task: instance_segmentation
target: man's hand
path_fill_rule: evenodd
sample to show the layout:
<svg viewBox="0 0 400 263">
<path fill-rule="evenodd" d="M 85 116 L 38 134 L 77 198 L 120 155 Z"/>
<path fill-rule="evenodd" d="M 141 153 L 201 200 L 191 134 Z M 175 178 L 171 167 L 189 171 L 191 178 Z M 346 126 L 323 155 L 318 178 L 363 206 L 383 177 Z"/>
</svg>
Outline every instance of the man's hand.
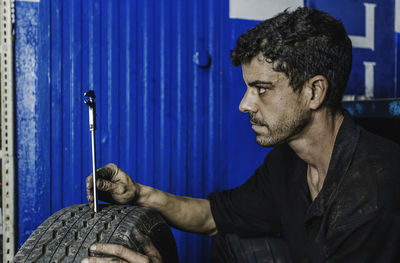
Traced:
<svg viewBox="0 0 400 263">
<path fill-rule="evenodd" d="M 97 178 L 97 184 L 96 182 L 97 189 L 98 199 L 106 202 L 120 204 L 127 204 L 132 202 L 138 196 L 139 192 L 139 185 L 134 182 L 126 173 L 121 170 L 114 164 L 111 163 L 97 170 L 96 174 Z M 93 180 L 92 174 L 86 178 L 86 184 L 87 198 L 89 202 L 89 205 L 92 209 L 94 200 L 93 195 Z"/>
<path fill-rule="evenodd" d="M 98 199 L 106 202 L 120 204 L 132 204 L 156 210 L 166 219 L 169 224 L 181 230 L 186 231 L 205 234 L 209 235 L 213 235 L 217 233 L 216 225 L 211 212 L 210 201 L 206 199 L 192 198 L 173 195 L 154 188 L 136 183 L 125 173 L 119 169 L 115 164 L 110 164 L 97 170 L 97 189 Z M 93 208 L 93 180 L 91 175 L 86 179 L 87 191 L 87 197 L 91 208 Z"/>
<path fill-rule="evenodd" d="M 102 254 L 111 256 L 113 257 L 93 257 L 85 258 L 81 263 L 105 263 L 109 262 L 140 263 L 162 263 L 161 256 L 159 252 L 154 246 L 150 240 L 151 239 L 147 239 L 146 244 L 143 249 L 145 254 L 144 255 L 127 248 L 121 245 L 113 244 L 99 243 L 95 244 L 90 247 L 91 252 L 98 254 Z"/>
</svg>

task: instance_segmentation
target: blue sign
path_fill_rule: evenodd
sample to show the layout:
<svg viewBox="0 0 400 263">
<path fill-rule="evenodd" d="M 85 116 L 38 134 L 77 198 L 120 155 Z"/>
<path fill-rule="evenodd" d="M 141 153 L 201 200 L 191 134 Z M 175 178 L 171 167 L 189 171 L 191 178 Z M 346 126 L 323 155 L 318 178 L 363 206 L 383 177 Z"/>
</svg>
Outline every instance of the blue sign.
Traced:
<svg viewBox="0 0 400 263">
<path fill-rule="evenodd" d="M 336 1 L 310 1 L 309 5 L 318 9 L 323 10 L 342 21 L 353 43 L 353 67 L 346 94 L 363 95 L 372 98 L 389 98 L 396 97 L 396 72 L 397 63 L 396 54 L 397 50 L 395 38 L 395 5 L 394 1 L 376 1 L 338 0 Z"/>
<path fill-rule="evenodd" d="M 347 96 L 344 99 L 355 96 L 360 96 L 366 98 L 390 98 L 397 97 L 397 72 L 398 65 L 397 52 L 398 48 L 397 33 L 395 32 L 395 19 L 400 20 L 396 15 L 400 6 L 395 2 L 400 2 L 399 0 L 366 1 L 356 0 L 340 0 L 334 1 L 312 0 L 305 0 L 304 2 L 296 0 L 252 0 L 246 1 L 230 0 L 230 18 L 233 20 L 232 24 L 234 28 L 242 28 L 250 24 L 245 20 L 263 20 L 276 14 L 278 9 L 282 11 L 287 8 L 293 9 L 299 6 L 309 6 L 321 10 L 326 11 L 334 17 L 342 21 L 348 33 L 353 45 L 353 64 L 352 71 L 346 92 Z M 400 22 L 396 23 L 400 28 Z"/>
</svg>

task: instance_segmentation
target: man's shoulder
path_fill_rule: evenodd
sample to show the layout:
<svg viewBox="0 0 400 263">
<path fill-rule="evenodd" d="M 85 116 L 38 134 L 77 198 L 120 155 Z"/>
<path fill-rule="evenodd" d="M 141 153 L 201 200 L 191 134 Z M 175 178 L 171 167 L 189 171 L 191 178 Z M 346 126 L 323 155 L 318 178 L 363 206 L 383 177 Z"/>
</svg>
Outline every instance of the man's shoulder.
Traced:
<svg viewBox="0 0 400 263">
<path fill-rule="evenodd" d="M 374 182 L 373 186 L 377 187 L 378 190 L 384 191 L 387 186 L 383 182 L 391 181 L 400 188 L 400 146 L 396 143 L 390 140 L 372 133 L 363 129 L 361 129 L 359 142 L 356 149 L 352 162 L 353 170 L 358 173 L 362 180 Z"/>
<path fill-rule="evenodd" d="M 356 153 L 354 162 L 361 171 L 360 175 L 362 180 L 366 182 L 370 182 L 369 191 L 377 192 L 377 204 L 381 212 L 388 212 L 400 215 L 400 146 L 396 143 L 390 140 L 362 129 L 360 136 L 360 141 Z M 372 186 L 375 190 L 371 189 Z"/>
<path fill-rule="evenodd" d="M 379 167 L 385 167 L 400 168 L 400 146 L 396 143 L 388 139 L 375 134 L 361 128 L 359 143 L 358 143 L 355 154 L 355 161 L 361 162 L 367 164 L 367 167 L 373 165 Z"/>
<path fill-rule="evenodd" d="M 400 147 L 395 143 L 387 139 L 360 128 L 360 135 L 353 155 L 349 163 L 349 168 L 343 177 L 338 183 L 338 189 L 335 193 L 336 198 L 332 202 L 333 213 L 332 224 L 339 225 L 349 224 L 347 222 L 363 222 L 364 219 L 374 215 L 390 213 L 400 215 Z"/>
</svg>

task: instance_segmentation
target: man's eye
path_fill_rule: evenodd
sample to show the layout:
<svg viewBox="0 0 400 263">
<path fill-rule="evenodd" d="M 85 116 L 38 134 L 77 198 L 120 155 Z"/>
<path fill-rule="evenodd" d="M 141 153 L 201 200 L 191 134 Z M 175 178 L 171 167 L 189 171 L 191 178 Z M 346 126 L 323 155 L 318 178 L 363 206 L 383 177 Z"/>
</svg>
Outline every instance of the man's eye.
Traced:
<svg viewBox="0 0 400 263">
<path fill-rule="evenodd" d="M 259 94 L 262 94 L 266 92 L 268 90 L 265 88 L 259 87 L 258 90 Z"/>
</svg>

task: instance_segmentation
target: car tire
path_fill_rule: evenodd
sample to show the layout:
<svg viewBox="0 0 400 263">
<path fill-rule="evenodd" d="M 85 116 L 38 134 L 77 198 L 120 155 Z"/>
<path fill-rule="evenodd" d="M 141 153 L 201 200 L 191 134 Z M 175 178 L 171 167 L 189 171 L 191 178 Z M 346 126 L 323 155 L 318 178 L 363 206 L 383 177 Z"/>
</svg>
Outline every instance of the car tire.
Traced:
<svg viewBox="0 0 400 263">
<path fill-rule="evenodd" d="M 36 229 L 26 241 L 15 256 L 14 262 L 18 263 L 23 262 L 79 262 L 90 255 L 89 248 L 92 244 L 99 242 L 119 244 L 139 252 L 143 254 L 143 247 L 146 236 L 150 237 L 154 245 L 159 251 L 162 257 L 164 263 L 173 263 L 178 262 L 178 255 L 175 241 L 170 228 L 158 212 L 144 207 L 112 205 L 104 206 L 99 206 L 100 210 L 96 213 L 87 205 L 75 205 L 62 209 L 51 216 Z"/>
</svg>

